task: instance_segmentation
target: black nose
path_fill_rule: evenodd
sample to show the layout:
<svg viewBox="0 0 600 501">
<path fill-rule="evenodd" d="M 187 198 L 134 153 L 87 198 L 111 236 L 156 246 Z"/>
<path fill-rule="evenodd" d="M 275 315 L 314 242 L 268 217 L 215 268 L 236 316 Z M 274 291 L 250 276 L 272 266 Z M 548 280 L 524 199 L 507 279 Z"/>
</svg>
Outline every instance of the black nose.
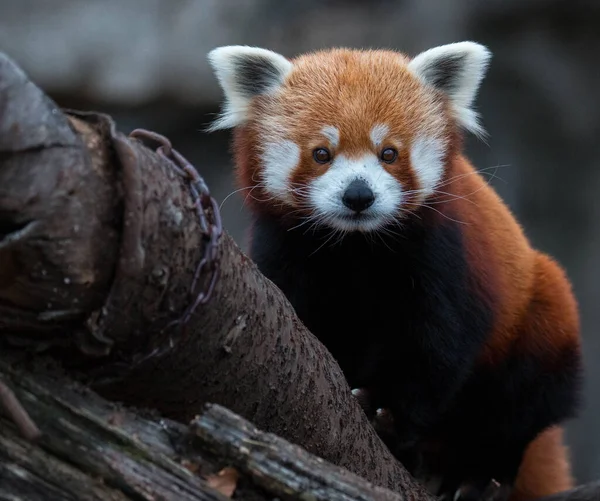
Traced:
<svg viewBox="0 0 600 501">
<path fill-rule="evenodd" d="M 367 209 L 374 203 L 375 199 L 373 192 L 363 180 L 356 179 L 348 186 L 342 197 L 342 201 L 347 208 L 359 212 Z"/>
</svg>

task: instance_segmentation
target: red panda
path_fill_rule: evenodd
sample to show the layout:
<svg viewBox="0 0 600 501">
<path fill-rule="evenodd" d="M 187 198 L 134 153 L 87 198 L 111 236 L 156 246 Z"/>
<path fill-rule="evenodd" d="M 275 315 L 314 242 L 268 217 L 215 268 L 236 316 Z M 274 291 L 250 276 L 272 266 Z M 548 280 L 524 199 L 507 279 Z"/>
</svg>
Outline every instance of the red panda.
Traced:
<svg viewBox="0 0 600 501">
<path fill-rule="evenodd" d="M 244 46 L 218 47 L 207 55 L 224 95 L 222 110 L 208 130 L 233 129 L 233 153 L 239 186 L 243 189 L 252 217 L 249 255 L 264 275 L 283 291 L 301 320 L 331 351 L 389 448 L 415 476 L 429 482 L 430 490 L 445 499 L 478 501 L 491 481 L 501 485 L 510 501 L 526 501 L 573 486 L 567 450 L 562 439 L 562 424 L 579 412 L 582 371 L 578 307 L 566 274 L 553 258 L 533 248 L 513 214 L 463 154 L 463 137 L 468 132 L 482 139 L 486 134 L 473 104 L 492 54 L 481 44 L 465 41 L 432 48 L 412 57 L 391 50 L 327 49 L 288 58 L 269 50 Z"/>
</svg>

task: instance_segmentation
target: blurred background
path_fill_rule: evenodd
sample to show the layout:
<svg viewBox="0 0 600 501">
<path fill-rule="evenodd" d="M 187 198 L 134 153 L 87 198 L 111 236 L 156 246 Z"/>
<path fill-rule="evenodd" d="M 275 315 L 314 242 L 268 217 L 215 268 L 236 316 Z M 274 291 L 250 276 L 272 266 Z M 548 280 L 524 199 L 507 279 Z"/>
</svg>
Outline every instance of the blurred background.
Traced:
<svg viewBox="0 0 600 501">
<path fill-rule="evenodd" d="M 107 112 L 114 117 L 120 130 L 126 133 L 139 126 L 167 135 L 178 150 L 197 166 L 219 203 L 234 190 L 227 131 L 207 135 L 203 129 L 218 110 L 221 94 L 206 60 L 206 52 L 219 45 L 242 44 L 266 47 L 290 57 L 304 51 L 333 46 L 397 49 L 412 55 L 436 45 L 470 39 L 489 45 L 494 55 L 477 103 L 490 137 L 487 145 L 470 139 L 466 153 L 487 176 L 520 219 L 533 244 L 555 256 L 571 276 L 581 309 L 587 377 L 584 409 L 580 417 L 569 425 L 568 434 L 578 482 L 600 479 L 600 369 L 600 304 L 600 140 L 600 2 L 596 0 L 303 0 L 52 0 L 0 0 L 0 50 L 10 55 L 60 106 Z M 247 219 L 239 196 L 231 196 L 221 207 L 226 228 L 243 249 Z"/>
</svg>

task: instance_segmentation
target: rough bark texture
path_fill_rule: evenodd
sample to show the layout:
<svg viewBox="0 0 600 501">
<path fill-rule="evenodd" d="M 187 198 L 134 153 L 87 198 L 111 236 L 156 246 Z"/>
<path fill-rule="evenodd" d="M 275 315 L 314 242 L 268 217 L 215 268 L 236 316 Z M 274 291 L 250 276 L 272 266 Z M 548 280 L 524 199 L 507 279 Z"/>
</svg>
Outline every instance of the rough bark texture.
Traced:
<svg viewBox="0 0 600 501">
<path fill-rule="evenodd" d="M 41 435 L 33 443 L 24 439 L 12 422 L 0 413 L 0 501 L 20 499 L 31 501 L 155 501 L 223 501 L 233 494 L 233 498 L 250 501 L 284 500 L 363 501 L 407 500 L 414 501 L 434 501 L 428 497 L 413 495 L 404 496 L 376 486 L 342 468 L 326 462 L 276 435 L 259 430 L 251 423 L 221 406 L 209 404 L 188 426 L 108 402 L 81 385 L 70 380 L 50 361 L 37 358 L 32 361 L 23 361 L 21 353 L 12 352 L 0 354 L 0 380 L 7 383 L 41 430 Z M 600 496 L 600 483 L 594 483 L 539 501 L 596 501 Z M 233 469 L 234 477 L 220 482 L 224 489 L 218 490 L 214 482 L 223 468 Z"/>
<path fill-rule="evenodd" d="M 20 343 L 26 340 L 37 349 L 51 345 L 51 352 L 103 395 L 134 405 L 155 408 L 165 416 L 184 422 L 200 412 L 206 402 L 223 404 L 255 424 L 375 483 L 411 497 L 425 495 L 383 445 L 352 396 L 337 363 L 317 339 L 301 325 L 282 293 L 260 273 L 225 233 L 217 250 L 221 274 L 209 304 L 198 308 L 183 330 L 168 325 L 181 317 L 199 292 L 191 290 L 197 266 L 206 249 L 188 180 L 177 173 L 170 161 L 140 143 L 117 133 L 109 117 L 91 113 L 63 113 L 5 56 L 0 65 L 0 128 L 2 140 L 0 210 L 3 231 L 0 242 L 3 263 L 0 287 L 0 329 L 2 340 Z M 144 355 L 166 346 L 166 354 L 139 361 Z M 201 277 L 199 290 L 206 285 Z"/>
<path fill-rule="evenodd" d="M 0 364 L 0 376 L 8 383 L 42 432 L 40 438 L 33 444 L 23 439 L 9 422 L 0 419 L 0 500 L 19 499 L 30 501 L 80 500 L 85 501 L 119 501 L 145 499 L 200 501 L 220 501 L 227 498 L 208 488 L 203 480 L 176 461 L 177 456 L 161 423 L 142 418 L 102 400 L 81 386 L 62 378 L 45 376 L 42 366 L 29 368 L 34 377 L 13 369 L 3 360 Z M 204 473 L 210 473 L 211 464 L 201 463 L 197 454 L 194 465 L 204 467 Z M 173 424 L 172 431 L 183 435 L 184 426 Z"/>
<path fill-rule="evenodd" d="M 365 482 L 347 470 L 330 464 L 298 447 L 283 441 L 280 437 L 260 431 L 247 421 L 220 406 L 209 406 L 208 412 L 191 423 L 191 428 L 198 437 L 205 448 L 213 452 L 219 457 L 225 457 L 241 471 L 251 476 L 255 482 L 269 492 L 284 498 L 295 493 L 302 493 L 306 498 L 327 501 L 340 501 L 348 499 L 357 499 L 387 501 L 402 501 L 403 497 L 391 491 Z M 419 496 L 415 499 L 423 499 Z"/>
<path fill-rule="evenodd" d="M 275 435 L 259 431 L 250 423 L 226 409 L 219 406 L 207 406 L 208 410 L 199 418 L 194 420 L 190 427 L 193 433 L 200 438 L 202 449 L 213 451 L 218 457 L 227 458 L 228 462 L 252 478 L 256 483 L 267 490 L 284 498 L 290 493 L 302 492 L 307 494 L 307 498 L 333 501 L 351 499 L 375 499 L 382 501 L 400 499 L 396 493 L 362 482 L 357 481 L 356 476 L 346 470 L 324 463 L 322 459 L 312 456 L 300 447 L 290 444 Z M 593 482 L 553 496 L 542 497 L 539 501 L 600 501 L 600 482 Z M 495 501 L 495 492 L 491 489 L 487 501 Z M 414 500 L 419 498 L 407 497 Z"/>
<path fill-rule="evenodd" d="M 171 418 L 185 421 L 191 419 L 206 402 L 218 403 L 245 417 L 260 427 L 301 445 L 309 451 L 371 480 L 377 484 L 403 491 L 412 482 L 404 471 L 382 446 L 353 398 L 337 364 L 325 349 L 299 322 L 280 292 L 267 281 L 226 235 L 221 244 L 221 277 L 213 294 L 210 305 L 191 319 L 188 328 L 189 334 L 163 357 L 150 361 L 109 387 L 96 387 L 106 396 L 140 406 L 156 408 Z"/>
<path fill-rule="evenodd" d="M 60 341 L 73 335 L 90 311 L 100 306 L 111 278 L 118 247 L 120 211 L 115 168 L 110 161 L 109 144 L 96 133 L 93 139 L 76 133 L 63 113 L 8 58 L 0 57 L 0 263 L 0 329 L 4 337 L 10 334 L 21 342 L 26 335 L 34 335 L 41 341 L 51 340 Z"/>
<path fill-rule="evenodd" d="M 163 500 L 168 501 L 220 501 L 228 498 L 210 487 L 207 480 L 224 467 L 234 467 L 242 476 L 234 481 L 236 499 L 268 500 L 277 497 L 290 500 L 401 500 L 430 501 L 427 496 L 405 497 L 374 485 L 344 469 L 324 461 L 275 435 L 259 431 L 248 421 L 218 405 L 209 405 L 193 421 L 190 427 L 154 416 L 144 416 L 104 400 L 82 385 L 70 381 L 53 367 L 44 365 L 38 360 L 34 363 L 16 362 L 5 354 L 0 359 L 0 380 L 6 381 L 41 431 L 41 436 L 33 443 L 23 439 L 10 421 L 0 416 L 0 500 L 23 499 L 34 501 L 82 500 L 89 501 Z"/>
</svg>

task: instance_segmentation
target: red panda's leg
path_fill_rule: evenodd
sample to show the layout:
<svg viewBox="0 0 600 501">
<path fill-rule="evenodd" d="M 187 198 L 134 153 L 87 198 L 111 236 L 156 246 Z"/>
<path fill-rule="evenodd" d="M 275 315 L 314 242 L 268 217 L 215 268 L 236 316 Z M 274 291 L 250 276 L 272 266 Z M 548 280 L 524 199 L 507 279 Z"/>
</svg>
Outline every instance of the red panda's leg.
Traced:
<svg viewBox="0 0 600 501">
<path fill-rule="evenodd" d="M 569 452 L 564 442 L 563 431 L 562 427 L 555 426 L 548 429 L 540 434 L 528 447 L 521 465 L 510 501 L 531 501 L 573 488 L 574 484 L 569 457 Z"/>
<path fill-rule="evenodd" d="M 454 469 L 448 477 L 450 491 L 465 482 L 480 488 L 492 479 L 511 486 L 515 483 L 526 449 L 542 431 L 574 416 L 578 408 L 582 369 L 577 308 L 568 282 L 562 270 L 547 255 L 537 254 L 534 284 L 527 311 L 515 327 L 517 336 L 507 336 L 511 344 L 504 346 L 495 345 L 494 351 L 507 353 L 502 360 L 489 358 L 478 364 L 473 384 L 480 387 L 477 397 L 462 402 L 463 429 L 453 445 Z"/>
</svg>

